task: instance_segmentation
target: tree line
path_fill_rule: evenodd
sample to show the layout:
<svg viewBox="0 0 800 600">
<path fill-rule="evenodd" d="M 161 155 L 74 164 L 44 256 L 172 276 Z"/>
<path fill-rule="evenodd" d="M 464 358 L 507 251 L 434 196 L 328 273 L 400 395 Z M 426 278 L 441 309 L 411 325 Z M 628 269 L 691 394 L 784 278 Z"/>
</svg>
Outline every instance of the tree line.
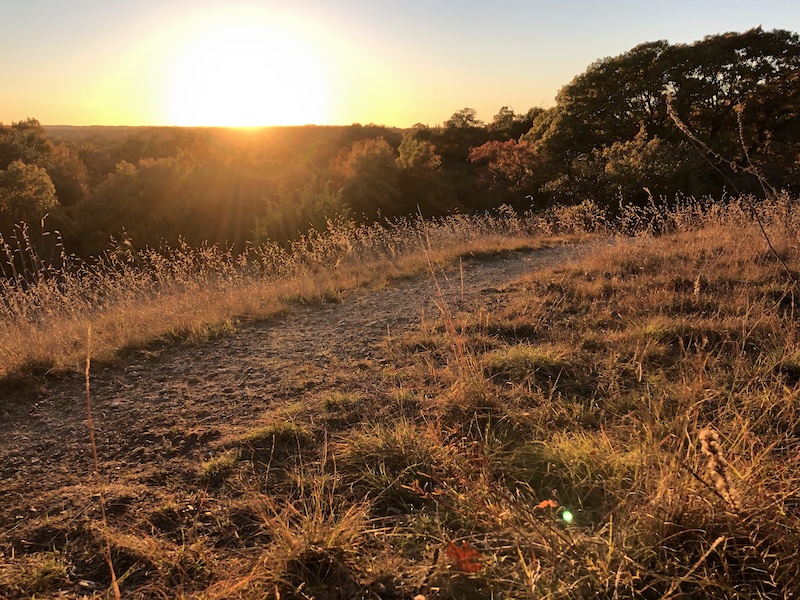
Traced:
<svg viewBox="0 0 800 600">
<path fill-rule="evenodd" d="M 322 230 L 331 219 L 375 220 L 419 213 L 431 216 L 482 211 L 505 202 L 521 209 L 591 200 L 612 210 L 622 202 L 670 201 L 680 195 L 721 197 L 725 192 L 759 192 L 755 171 L 776 187 L 798 192 L 800 183 L 800 38 L 790 31 L 757 29 L 711 36 L 692 44 L 644 43 L 619 56 L 598 60 L 560 90 L 553 108 L 533 108 L 522 114 L 503 106 L 490 122 L 482 122 L 471 107 L 459 110 L 440 126 L 417 125 L 407 130 L 371 125 L 283 128 L 248 131 L 195 128 L 46 129 L 35 118 L 0 126 L 0 234 L 7 240 L 24 221 L 34 234 L 43 227 L 60 230 L 70 251 L 86 256 L 100 253 L 116 240 L 148 245 L 183 240 L 194 245 L 205 241 L 228 245 L 291 240 L 311 228 Z M 676 124 L 676 118 L 694 135 L 690 138 Z"/>
</svg>

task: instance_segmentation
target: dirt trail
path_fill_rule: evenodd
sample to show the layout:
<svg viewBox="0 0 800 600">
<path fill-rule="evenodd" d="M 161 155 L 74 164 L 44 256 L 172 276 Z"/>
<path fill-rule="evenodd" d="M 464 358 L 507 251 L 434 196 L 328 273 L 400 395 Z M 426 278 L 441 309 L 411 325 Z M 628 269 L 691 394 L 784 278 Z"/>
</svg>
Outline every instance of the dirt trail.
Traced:
<svg viewBox="0 0 800 600">
<path fill-rule="evenodd" d="M 358 370 L 358 361 L 383 361 L 383 344 L 388 331 L 394 336 L 418 325 L 423 314 L 433 317 L 437 314 L 435 285 L 429 276 L 393 282 L 387 289 L 349 292 L 340 303 L 298 307 L 270 321 L 240 328 L 237 333 L 194 346 L 171 347 L 152 357 L 143 353 L 125 360 L 123 365 L 93 370 L 91 382 L 97 440 L 104 479 L 110 483 L 122 483 L 144 477 L 155 484 L 186 473 L 188 460 L 196 466 L 216 439 L 235 429 L 251 426 L 277 403 L 338 386 L 329 374 Z M 0 460 L 0 539 L 19 516 L 20 506 L 34 506 L 43 493 L 89 482 L 91 473 L 91 454 L 87 440 L 86 409 L 82 375 L 76 374 L 50 382 L 35 398 L 0 389 Z M 585 253 L 591 246 L 584 245 L 514 253 L 487 260 L 464 262 L 463 284 L 458 266 L 437 277 L 448 303 L 492 292 L 529 272 L 561 263 Z"/>
</svg>

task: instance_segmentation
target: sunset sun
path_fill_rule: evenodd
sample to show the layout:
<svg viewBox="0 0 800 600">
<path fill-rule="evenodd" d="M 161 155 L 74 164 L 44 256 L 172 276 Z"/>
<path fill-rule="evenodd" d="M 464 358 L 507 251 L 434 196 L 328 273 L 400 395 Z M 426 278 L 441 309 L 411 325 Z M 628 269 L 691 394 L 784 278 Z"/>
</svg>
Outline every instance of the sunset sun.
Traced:
<svg viewBox="0 0 800 600">
<path fill-rule="evenodd" d="M 184 126 L 213 126 L 246 127 L 268 125 L 298 125 L 324 122 L 327 116 L 328 96 L 325 73 L 311 46 L 298 35 L 280 26 L 263 22 L 251 22 L 241 18 L 211 24 L 190 36 L 176 52 L 167 98 L 167 114 L 174 124 Z"/>
</svg>

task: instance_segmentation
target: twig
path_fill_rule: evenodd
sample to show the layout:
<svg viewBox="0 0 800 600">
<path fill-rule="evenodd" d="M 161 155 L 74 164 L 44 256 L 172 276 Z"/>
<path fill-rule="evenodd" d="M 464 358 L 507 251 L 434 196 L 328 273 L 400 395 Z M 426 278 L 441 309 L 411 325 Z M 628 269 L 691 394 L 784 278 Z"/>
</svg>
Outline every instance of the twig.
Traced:
<svg viewBox="0 0 800 600">
<path fill-rule="evenodd" d="M 745 144 L 743 136 L 743 124 L 742 120 L 743 104 L 737 104 L 738 134 L 748 165 L 744 167 L 735 161 L 726 159 L 698 138 L 679 116 L 673 104 L 675 97 L 671 94 L 667 94 L 667 112 L 680 131 L 689 138 L 695 148 L 701 155 L 729 184 L 738 196 L 746 198 L 732 181 L 718 165 L 725 165 L 734 173 L 748 173 L 757 179 L 766 199 L 770 198 L 775 196 L 775 190 L 752 162 Z M 798 286 L 798 281 L 786 263 L 774 247 L 752 200 L 748 202 L 752 214 L 771 252 L 780 263 L 792 284 Z M 712 161 L 709 157 L 713 158 L 716 162 Z"/>
</svg>

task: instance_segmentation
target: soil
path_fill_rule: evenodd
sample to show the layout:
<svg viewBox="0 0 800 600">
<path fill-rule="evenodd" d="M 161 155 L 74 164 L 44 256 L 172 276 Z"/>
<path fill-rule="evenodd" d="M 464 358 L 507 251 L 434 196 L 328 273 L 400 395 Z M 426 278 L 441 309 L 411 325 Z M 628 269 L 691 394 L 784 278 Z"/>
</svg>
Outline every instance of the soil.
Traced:
<svg viewBox="0 0 800 600">
<path fill-rule="evenodd" d="M 299 305 L 271 320 L 239 326 L 236 332 L 195 345 L 182 345 L 137 352 L 110 366 L 92 367 L 91 394 L 101 479 L 109 486 L 111 516 L 124 514 L 150 488 L 174 486 L 196 475 L 199 464 L 215 452 L 225 438 L 251 427 L 279 405 L 340 387 L 344 382 L 368 390 L 372 384 L 359 378 L 359 366 L 387 361 L 387 337 L 396 337 L 437 316 L 437 286 L 430 276 L 397 281 L 380 290 L 359 290 L 346 293 L 340 302 L 309 306 Z M 57 549 L 69 539 L 69 523 L 93 513 L 96 502 L 92 497 L 92 452 L 89 443 L 84 375 L 78 371 L 43 382 L 37 389 L 3 389 L 0 382 L 0 556 Z M 438 274 L 436 280 L 449 306 L 478 296 L 498 293 L 500 288 L 531 271 L 556 266 L 587 252 L 592 246 L 580 245 L 513 253 L 486 259 L 472 259 Z"/>
</svg>

